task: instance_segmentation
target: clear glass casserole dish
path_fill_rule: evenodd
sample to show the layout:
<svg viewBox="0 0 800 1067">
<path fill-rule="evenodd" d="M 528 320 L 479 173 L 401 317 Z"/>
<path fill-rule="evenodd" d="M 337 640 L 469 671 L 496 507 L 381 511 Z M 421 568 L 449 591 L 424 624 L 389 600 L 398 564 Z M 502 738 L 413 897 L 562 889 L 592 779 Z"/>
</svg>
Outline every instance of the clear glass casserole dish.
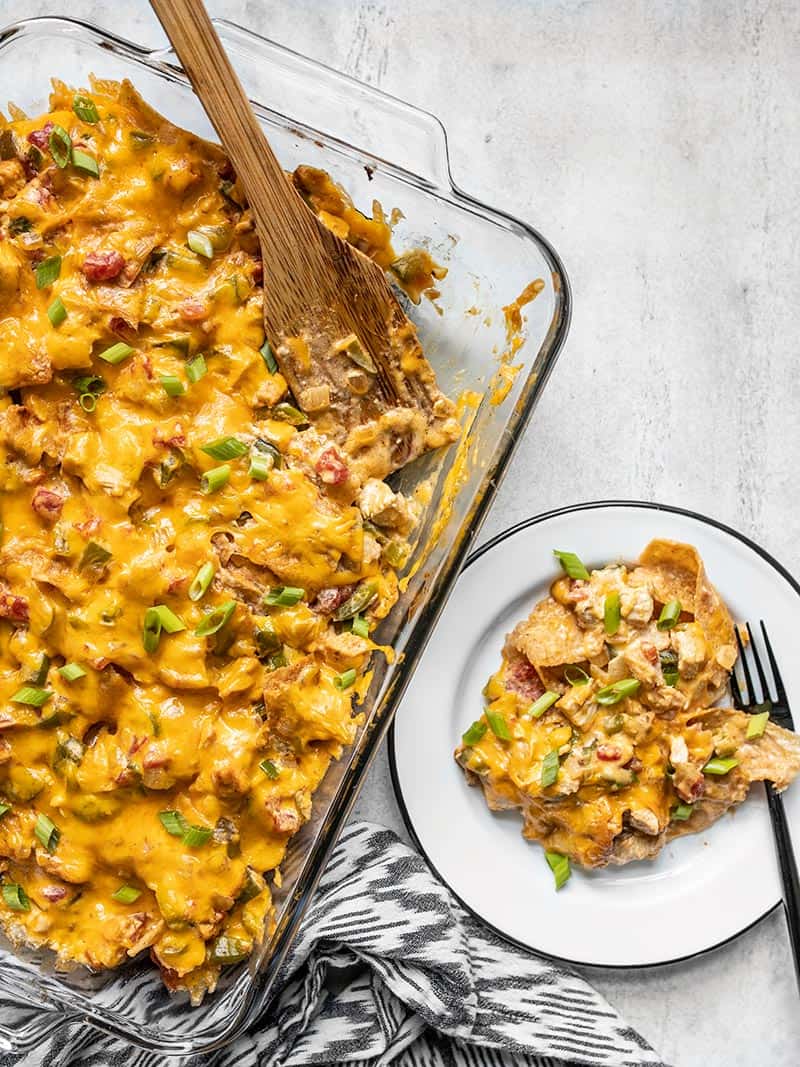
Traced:
<svg viewBox="0 0 800 1067">
<path fill-rule="evenodd" d="M 281 889 L 276 891 L 277 927 L 271 939 L 247 961 L 225 971 L 216 991 L 194 1008 L 185 995 L 170 995 L 146 959 L 114 972 L 56 971 L 49 952 L 15 949 L 0 939 L 0 1049 L 21 1053 L 34 1048 L 45 1035 L 68 1023 L 83 1022 L 165 1055 L 191 1055 L 231 1042 L 268 1001 L 278 973 L 327 858 L 502 477 L 563 344 L 569 324 L 570 298 L 567 277 L 555 252 L 534 229 L 457 191 L 450 178 L 445 132 L 436 118 L 226 22 L 216 26 L 253 102 L 258 116 L 286 169 L 302 163 L 327 169 L 361 207 L 377 199 L 387 211 L 400 208 L 394 243 L 399 251 L 420 245 L 449 270 L 436 304 L 407 305 L 443 391 L 454 398 L 469 395 L 462 444 L 398 472 L 392 483 L 408 489 L 425 476 L 435 483 L 406 590 L 375 637 L 397 649 L 395 663 L 377 662 L 357 741 L 331 769 L 314 797 L 314 816 L 289 843 Z M 175 122 L 212 138 L 214 133 L 170 51 L 148 51 L 81 22 L 47 17 L 21 22 L 0 32 L 0 96 L 32 114 L 46 110 L 50 77 L 85 87 L 90 73 L 105 78 L 129 78 L 148 101 Z M 542 279 L 543 289 L 525 309 L 527 321 L 519 346 L 510 351 L 504 308 L 534 279 Z M 519 367 L 506 396 L 497 384 L 500 356 Z"/>
</svg>

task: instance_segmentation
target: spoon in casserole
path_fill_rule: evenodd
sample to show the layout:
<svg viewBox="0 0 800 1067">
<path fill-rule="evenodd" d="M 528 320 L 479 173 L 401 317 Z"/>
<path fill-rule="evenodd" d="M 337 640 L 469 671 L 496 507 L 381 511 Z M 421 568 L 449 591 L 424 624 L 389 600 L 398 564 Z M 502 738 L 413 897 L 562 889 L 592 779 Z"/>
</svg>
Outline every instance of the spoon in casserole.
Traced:
<svg viewBox="0 0 800 1067">
<path fill-rule="evenodd" d="M 223 145 L 249 202 L 261 246 L 264 272 L 264 323 L 267 340 L 300 408 L 313 427 L 338 442 L 360 478 L 383 477 L 424 452 L 455 440 L 457 433 L 453 404 L 439 391 L 432 368 L 425 359 L 414 326 L 405 315 L 380 266 L 328 229 L 301 199 L 273 153 L 201 0 L 151 0 L 151 4 Z"/>
</svg>

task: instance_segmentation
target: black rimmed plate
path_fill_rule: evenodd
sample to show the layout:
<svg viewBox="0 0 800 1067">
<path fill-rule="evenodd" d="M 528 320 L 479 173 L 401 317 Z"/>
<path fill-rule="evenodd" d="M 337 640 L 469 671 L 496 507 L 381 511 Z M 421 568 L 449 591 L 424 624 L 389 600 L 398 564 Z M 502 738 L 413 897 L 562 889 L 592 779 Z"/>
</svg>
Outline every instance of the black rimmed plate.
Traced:
<svg viewBox="0 0 800 1067">
<path fill-rule="evenodd" d="M 390 740 L 390 763 L 396 792 L 407 826 L 433 868 L 468 908 L 506 938 L 545 954 L 578 964 L 629 967 L 673 962 L 713 948 L 749 928 L 780 902 L 781 890 L 766 803 L 760 786 L 743 805 L 704 832 L 675 840 L 654 860 L 594 871 L 574 870 L 570 882 L 557 894 L 540 846 L 523 840 L 519 814 L 489 812 L 480 789 L 468 787 L 452 756 L 461 734 L 481 713 L 483 685 L 496 668 L 506 633 L 544 596 L 556 572 L 552 549 L 574 550 L 590 567 L 615 559 L 635 559 L 653 537 L 691 542 L 699 550 L 709 575 L 737 621 L 765 619 L 796 715 L 800 710 L 797 645 L 800 628 L 800 586 L 780 564 L 747 538 L 708 518 L 675 508 L 632 502 L 603 502 L 574 506 L 533 518 L 500 534 L 470 558 L 446 606 L 395 719 Z M 800 785 L 787 792 L 787 816 L 800 842 Z"/>
</svg>

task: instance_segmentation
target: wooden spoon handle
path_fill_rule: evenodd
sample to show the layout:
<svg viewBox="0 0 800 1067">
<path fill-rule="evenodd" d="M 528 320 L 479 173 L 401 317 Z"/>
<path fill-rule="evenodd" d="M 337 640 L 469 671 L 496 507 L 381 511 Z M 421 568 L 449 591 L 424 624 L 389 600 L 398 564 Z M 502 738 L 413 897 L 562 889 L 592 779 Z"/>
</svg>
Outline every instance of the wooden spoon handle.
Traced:
<svg viewBox="0 0 800 1067">
<path fill-rule="evenodd" d="M 292 257 L 292 251 L 318 239 L 315 220 L 289 183 L 262 130 L 255 117 L 248 99 L 201 0 L 150 0 L 153 9 L 171 42 L 231 161 L 253 211 L 264 248 L 264 261 L 278 262 L 280 257 Z"/>
</svg>

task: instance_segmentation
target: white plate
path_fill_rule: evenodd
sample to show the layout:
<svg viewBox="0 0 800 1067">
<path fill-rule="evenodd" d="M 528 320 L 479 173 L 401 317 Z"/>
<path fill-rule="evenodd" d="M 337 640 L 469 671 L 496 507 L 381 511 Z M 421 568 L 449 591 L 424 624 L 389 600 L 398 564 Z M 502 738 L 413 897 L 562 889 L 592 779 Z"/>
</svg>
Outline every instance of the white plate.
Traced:
<svg viewBox="0 0 800 1067">
<path fill-rule="evenodd" d="M 698 548 L 709 575 L 737 620 L 765 620 L 795 713 L 800 713 L 800 682 L 796 644 L 800 623 L 800 586 L 762 550 L 733 531 L 700 516 L 655 505 L 628 503 L 603 503 L 576 506 L 532 519 L 500 535 L 467 561 L 397 714 L 390 742 L 390 758 L 397 797 L 409 829 L 433 868 L 468 908 L 505 937 L 550 956 L 574 963 L 630 967 L 672 962 L 708 950 L 741 933 L 775 907 L 782 896 L 765 797 L 759 785 L 743 805 L 704 832 L 672 841 L 655 860 L 593 871 L 575 870 L 567 886 L 557 893 L 540 846 L 523 840 L 518 813 L 490 813 L 479 788 L 469 788 L 452 755 L 462 732 L 481 713 L 481 689 L 498 664 L 505 634 L 544 596 L 556 572 L 552 549 L 574 550 L 591 567 L 616 559 L 633 560 L 653 537 L 689 542 Z M 800 782 L 786 794 L 787 817 L 800 844 Z"/>
</svg>

